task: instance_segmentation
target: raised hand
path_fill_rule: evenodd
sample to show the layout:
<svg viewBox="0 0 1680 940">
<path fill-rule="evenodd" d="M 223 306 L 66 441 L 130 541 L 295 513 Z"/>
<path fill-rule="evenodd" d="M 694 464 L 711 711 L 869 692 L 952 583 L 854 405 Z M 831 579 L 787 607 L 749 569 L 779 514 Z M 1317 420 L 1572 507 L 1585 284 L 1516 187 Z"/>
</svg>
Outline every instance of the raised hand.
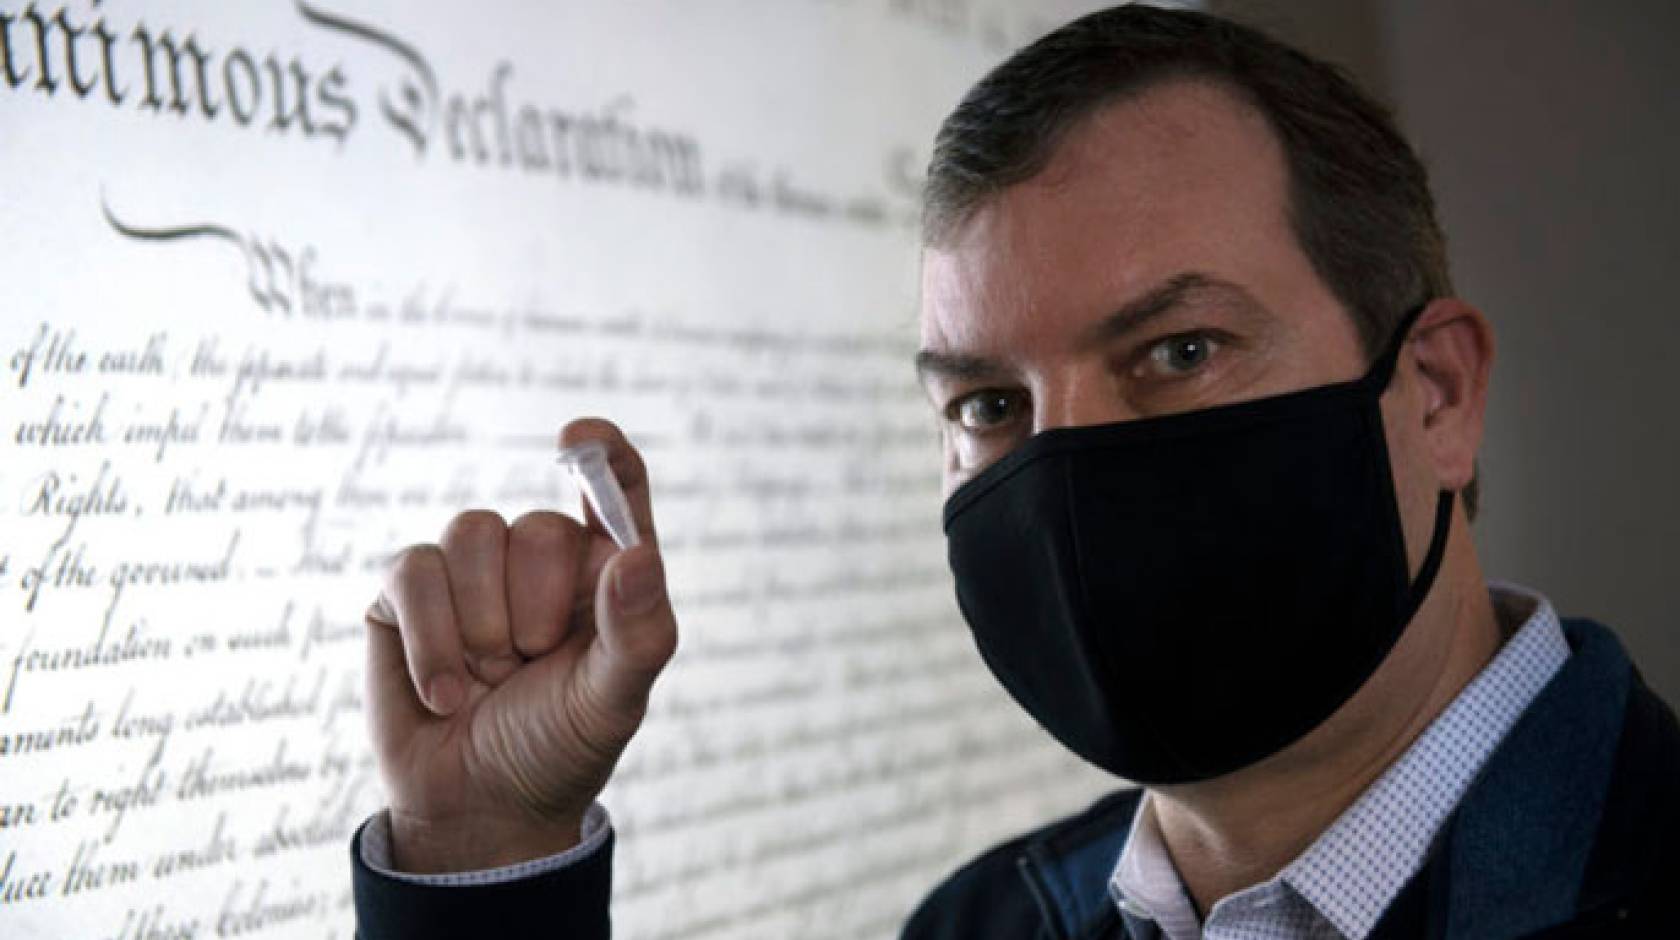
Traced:
<svg viewBox="0 0 1680 940">
<path fill-rule="evenodd" d="M 380 595 L 367 613 L 369 644 L 368 681 L 372 736 L 390 802 L 394 863 L 410 872 L 457 871 L 499 866 L 558 852 L 578 843 L 581 820 L 641 722 L 652 683 L 675 650 L 677 631 L 658 550 L 645 464 L 617 427 L 601 419 L 580 419 L 561 430 L 561 447 L 597 439 L 607 446 L 611 467 L 628 497 L 643 544 L 621 552 L 591 511 L 584 525 L 556 512 L 530 512 L 509 525 L 493 512 L 471 511 L 454 517 L 438 543 L 411 546 L 393 560 Z"/>
</svg>

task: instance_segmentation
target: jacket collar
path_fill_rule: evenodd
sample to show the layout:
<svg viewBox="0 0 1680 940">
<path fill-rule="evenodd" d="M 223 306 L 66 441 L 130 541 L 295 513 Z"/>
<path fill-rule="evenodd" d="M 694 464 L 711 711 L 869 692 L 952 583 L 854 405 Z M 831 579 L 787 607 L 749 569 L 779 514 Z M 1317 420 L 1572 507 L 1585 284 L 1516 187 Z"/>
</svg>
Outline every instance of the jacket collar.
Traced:
<svg viewBox="0 0 1680 940">
<path fill-rule="evenodd" d="M 1437 851 L 1446 871 L 1444 933 L 1453 940 L 1520 936 L 1572 918 L 1605 806 L 1632 681 L 1632 664 L 1611 631 L 1588 620 L 1567 620 L 1562 623 L 1573 654 L 1503 742 L 1450 821 Z"/>
<path fill-rule="evenodd" d="M 1448 871 L 1439 914 L 1451 940 L 1520 936 L 1567 920 L 1572 916 L 1604 806 L 1632 679 L 1632 665 L 1612 632 L 1588 620 L 1564 620 L 1563 625 L 1573 655 L 1510 731 L 1451 817 L 1428 865 Z M 1130 788 L 1111 795 L 1066 825 L 1054 827 L 1028 843 L 1018 864 L 1040 908 L 1046 930 L 1054 940 L 1070 940 L 1113 935 L 1120 918 L 1108 891 L 1108 881 L 1128 834 L 1143 791 Z"/>
<path fill-rule="evenodd" d="M 1143 790 L 1129 788 L 1110 795 L 1066 825 L 1054 827 L 1028 843 L 1018 863 L 1038 905 L 1049 935 L 1056 940 L 1079 940 L 1111 934 L 1120 917 L 1106 887 L 1115 863 L 1125 845 Z"/>
</svg>

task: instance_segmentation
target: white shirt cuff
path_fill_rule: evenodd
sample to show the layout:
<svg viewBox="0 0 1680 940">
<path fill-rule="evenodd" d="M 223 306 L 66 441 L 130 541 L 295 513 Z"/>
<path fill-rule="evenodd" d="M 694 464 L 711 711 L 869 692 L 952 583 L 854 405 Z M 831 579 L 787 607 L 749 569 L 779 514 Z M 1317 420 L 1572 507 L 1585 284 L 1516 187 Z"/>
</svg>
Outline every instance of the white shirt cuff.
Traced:
<svg viewBox="0 0 1680 940">
<path fill-rule="evenodd" d="M 382 810 L 372 816 L 362 835 L 361 846 L 362 861 L 373 871 L 398 880 L 416 884 L 438 886 L 474 886 L 509 882 L 538 876 L 562 868 L 589 857 L 602 848 L 611 832 L 610 818 L 602 805 L 593 802 L 582 820 L 579 844 L 557 854 L 497 868 L 458 872 L 425 874 L 397 871 L 392 863 L 390 818 L 388 810 Z"/>
</svg>

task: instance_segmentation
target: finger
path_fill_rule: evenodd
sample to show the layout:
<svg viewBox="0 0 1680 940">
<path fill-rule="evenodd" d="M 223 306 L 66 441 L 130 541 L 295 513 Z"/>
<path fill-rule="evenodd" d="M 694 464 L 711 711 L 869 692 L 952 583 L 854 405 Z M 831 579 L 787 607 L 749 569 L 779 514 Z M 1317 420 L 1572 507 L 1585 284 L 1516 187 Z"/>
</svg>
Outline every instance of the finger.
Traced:
<svg viewBox="0 0 1680 940">
<path fill-rule="evenodd" d="M 374 736 L 375 742 L 407 740 L 406 732 L 432 716 L 418 696 L 410 676 L 397 619 L 382 593 L 367 612 L 364 618 L 368 628 L 367 675 L 369 718 L 373 729 L 385 729 L 392 734 Z"/>
<path fill-rule="evenodd" d="M 579 587 L 575 590 L 577 607 L 585 614 L 585 621 L 592 625 L 596 593 L 608 563 L 622 551 L 611 537 L 586 531 L 580 564 Z M 574 622 L 578 619 L 574 614 Z"/>
<path fill-rule="evenodd" d="M 442 716 L 453 713 L 465 699 L 466 685 L 462 648 L 450 592 L 446 563 L 442 551 L 435 545 L 412 546 L 399 554 L 389 570 L 384 596 L 391 611 L 396 615 L 405 660 L 415 692 L 431 711 Z"/>
<path fill-rule="evenodd" d="M 519 664 L 511 639 L 505 577 L 507 526 L 498 513 L 480 510 L 460 513 L 451 520 L 440 543 L 447 567 L 456 620 L 469 667 L 484 682 L 493 686 L 516 670 Z"/>
<path fill-rule="evenodd" d="M 662 562 L 654 545 L 645 543 L 617 554 L 608 562 L 597 585 L 594 606 L 597 641 L 591 646 L 587 662 L 591 680 L 590 685 L 606 698 L 603 705 L 616 714 L 640 714 L 654 680 L 676 650 L 677 634 L 675 616 L 669 602 Z"/>
<path fill-rule="evenodd" d="M 508 530 L 505 592 L 508 604 L 513 648 L 526 657 L 542 656 L 556 647 L 563 641 L 574 605 L 586 540 L 584 529 L 576 520 L 555 512 L 530 512 L 518 518 Z"/>
<path fill-rule="evenodd" d="M 635 526 L 644 541 L 656 541 L 651 504 L 651 494 L 647 469 L 641 456 L 615 424 L 602 418 L 582 418 L 571 421 L 562 428 L 558 444 L 563 448 L 589 441 L 599 441 L 606 446 L 609 464 L 627 499 Z M 607 535 L 606 530 L 585 501 L 586 523 L 591 532 Z"/>
</svg>

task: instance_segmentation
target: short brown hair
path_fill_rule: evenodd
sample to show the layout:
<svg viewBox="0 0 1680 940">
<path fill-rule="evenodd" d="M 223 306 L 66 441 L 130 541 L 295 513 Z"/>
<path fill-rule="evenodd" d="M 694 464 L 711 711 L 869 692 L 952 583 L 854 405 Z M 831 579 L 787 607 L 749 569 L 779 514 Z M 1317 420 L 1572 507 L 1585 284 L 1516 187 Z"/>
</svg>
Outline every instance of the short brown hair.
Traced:
<svg viewBox="0 0 1680 940">
<path fill-rule="evenodd" d="M 1102 107 L 1175 79 L 1210 80 L 1230 89 L 1263 115 L 1281 143 L 1289 171 L 1289 223 L 1318 274 L 1352 316 L 1368 356 L 1375 356 L 1408 311 L 1429 300 L 1453 294 L 1446 251 L 1424 165 L 1398 130 L 1391 114 L 1337 67 L 1311 57 L 1246 26 L 1203 13 L 1128 4 L 1089 14 L 1042 37 L 994 69 L 972 88 L 938 131 L 924 191 L 922 240 L 929 245 L 943 244 L 994 195 L 1041 172 L 1068 131 Z M 1468 512 L 1474 515 L 1478 486 L 1474 478 L 1463 494 Z"/>
</svg>

